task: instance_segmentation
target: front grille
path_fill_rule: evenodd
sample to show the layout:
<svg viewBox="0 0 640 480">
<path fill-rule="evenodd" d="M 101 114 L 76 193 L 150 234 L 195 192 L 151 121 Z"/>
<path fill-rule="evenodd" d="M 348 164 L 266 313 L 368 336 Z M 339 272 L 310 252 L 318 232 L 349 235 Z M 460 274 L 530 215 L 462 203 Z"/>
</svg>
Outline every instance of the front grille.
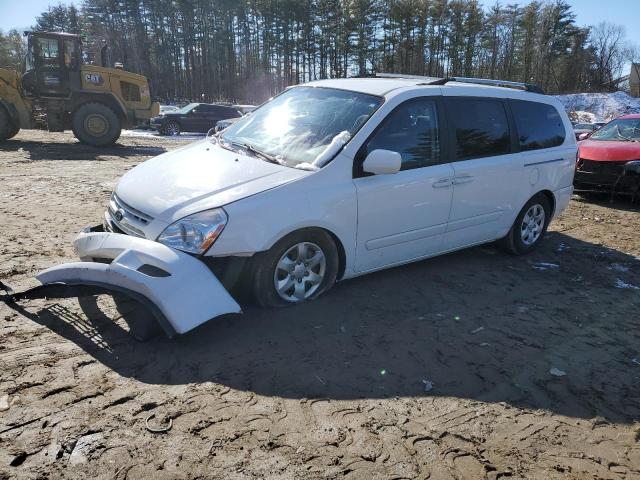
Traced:
<svg viewBox="0 0 640 480">
<path fill-rule="evenodd" d="M 111 223 L 114 230 L 118 230 L 130 235 L 145 238 L 144 229 L 154 218 L 130 206 L 124 202 L 114 193 L 111 197 L 107 213 L 109 222 Z M 119 211 L 122 216 L 121 220 L 117 218 Z"/>
<path fill-rule="evenodd" d="M 606 175 L 619 176 L 624 174 L 624 163 L 620 162 L 607 162 L 587 160 L 580 158 L 578 164 L 578 171 L 597 174 Z"/>
</svg>

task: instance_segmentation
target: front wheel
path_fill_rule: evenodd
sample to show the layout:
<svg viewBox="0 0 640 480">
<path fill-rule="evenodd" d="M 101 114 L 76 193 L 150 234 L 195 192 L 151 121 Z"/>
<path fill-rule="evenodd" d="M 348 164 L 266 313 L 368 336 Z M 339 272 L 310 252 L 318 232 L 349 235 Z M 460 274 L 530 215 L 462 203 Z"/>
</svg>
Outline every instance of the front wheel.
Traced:
<svg viewBox="0 0 640 480">
<path fill-rule="evenodd" d="M 264 306 L 281 306 L 299 303 L 314 299 L 332 287 L 336 280 L 339 263 L 338 253 L 335 243 L 329 234 L 321 230 L 311 229 L 305 229 L 291 234 L 277 242 L 269 251 L 257 254 L 253 260 L 252 292 L 257 304 Z"/>
<path fill-rule="evenodd" d="M 508 234 L 500 242 L 502 247 L 512 254 L 519 255 L 528 253 L 534 250 L 539 244 L 547 229 L 550 220 L 551 210 L 549 202 L 546 196 L 542 193 L 538 193 L 527 202 L 518 215 Z"/>
<path fill-rule="evenodd" d="M 88 103 L 81 106 L 73 113 L 72 120 L 72 128 L 75 136 L 84 144 L 95 146 L 105 146 L 112 145 L 119 138 L 121 131 L 121 124 L 120 120 L 114 111 L 105 105 L 100 103 Z"/>
<path fill-rule="evenodd" d="M 177 122 L 171 121 L 164 128 L 165 135 L 175 136 L 176 135 L 180 135 L 181 130 L 180 126 Z"/>
</svg>

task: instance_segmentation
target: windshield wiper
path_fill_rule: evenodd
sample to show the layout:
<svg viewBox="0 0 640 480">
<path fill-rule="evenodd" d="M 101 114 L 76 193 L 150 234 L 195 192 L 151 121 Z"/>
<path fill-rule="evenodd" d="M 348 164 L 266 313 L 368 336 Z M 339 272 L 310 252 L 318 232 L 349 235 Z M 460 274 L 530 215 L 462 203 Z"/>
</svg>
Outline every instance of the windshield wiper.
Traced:
<svg viewBox="0 0 640 480">
<path fill-rule="evenodd" d="M 285 164 L 278 157 L 267 153 L 257 149 L 250 144 L 246 143 L 238 143 L 232 142 L 233 144 L 241 147 L 245 149 L 251 153 L 262 158 L 268 162 L 280 165 Z"/>
</svg>

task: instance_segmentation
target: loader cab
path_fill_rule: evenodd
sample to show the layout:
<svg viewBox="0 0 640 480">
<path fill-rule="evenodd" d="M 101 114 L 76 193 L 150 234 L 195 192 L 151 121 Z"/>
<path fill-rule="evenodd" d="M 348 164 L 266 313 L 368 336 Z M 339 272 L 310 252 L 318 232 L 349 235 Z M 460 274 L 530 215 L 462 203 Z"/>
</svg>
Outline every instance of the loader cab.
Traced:
<svg viewBox="0 0 640 480">
<path fill-rule="evenodd" d="M 23 76 L 23 86 L 27 94 L 37 97 L 68 97 L 73 90 L 80 88 L 81 46 L 81 40 L 79 35 L 63 33 L 40 33 L 26 32 L 28 39 L 28 52 L 25 62 L 25 72 Z"/>
</svg>

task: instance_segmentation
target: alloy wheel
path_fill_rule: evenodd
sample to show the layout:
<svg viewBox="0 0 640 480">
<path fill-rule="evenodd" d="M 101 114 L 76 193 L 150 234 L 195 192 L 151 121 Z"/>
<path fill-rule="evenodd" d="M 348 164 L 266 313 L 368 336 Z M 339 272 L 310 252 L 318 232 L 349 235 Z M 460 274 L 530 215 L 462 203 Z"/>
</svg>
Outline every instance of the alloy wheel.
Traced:
<svg viewBox="0 0 640 480">
<path fill-rule="evenodd" d="M 545 211 L 542 205 L 538 204 L 533 204 L 527 211 L 523 218 L 520 234 L 521 234 L 521 239 L 524 245 L 529 246 L 535 243 L 541 236 L 545 223 Z"/>
<path fill-rule="evenodd" d="M 287 250 L 277 262 L 274 274 L 274 286 L 279 296 L 286 301 L 294 303 L 308 299 L 318 290 L 325 276 L 327 260 L 324 253 L 318 245 L 308 242 L 302 242 L 294 245 Z"/>
</svg>

